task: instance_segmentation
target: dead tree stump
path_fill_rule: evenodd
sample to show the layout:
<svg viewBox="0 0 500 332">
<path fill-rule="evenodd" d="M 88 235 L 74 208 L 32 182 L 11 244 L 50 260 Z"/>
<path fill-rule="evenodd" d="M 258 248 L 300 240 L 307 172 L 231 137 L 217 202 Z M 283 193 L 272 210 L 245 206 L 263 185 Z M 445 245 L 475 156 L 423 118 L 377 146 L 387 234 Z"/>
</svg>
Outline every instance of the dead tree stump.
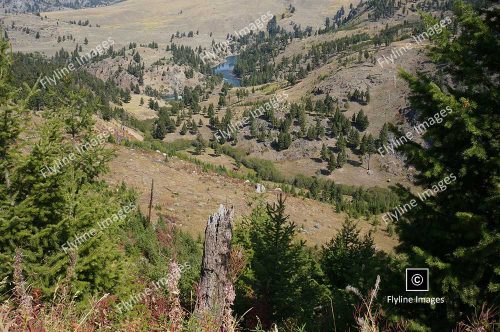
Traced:
<svg viewBox="0 0 500 332">
<path fill-rule="evenodd" d="M 218 213 L 211 216 L 208 221 L 205 232 L 205 239 L 200 281 L 199 285 L 197 302 L 196 306 L 195 313 L 200 318 L 207 314 L 218 320 L 222 317 L 226 299 L 227 287 L 231 287 L 231 282 L 228 273 L 231 249 L 232 231 L 232 222 L 234 215 L 233 209 L 227 209 L 221 204 Z"/>
</svg>

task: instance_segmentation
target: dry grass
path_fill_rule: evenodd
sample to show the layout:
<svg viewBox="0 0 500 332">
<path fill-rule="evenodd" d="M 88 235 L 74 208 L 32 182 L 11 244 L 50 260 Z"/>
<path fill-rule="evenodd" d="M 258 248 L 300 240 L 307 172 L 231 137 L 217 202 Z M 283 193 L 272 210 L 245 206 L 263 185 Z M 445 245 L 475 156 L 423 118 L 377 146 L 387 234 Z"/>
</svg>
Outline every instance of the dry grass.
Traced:
<svg viewBox="0 0 500 332">
<path fill-rule="evenodd" d="M 117 157 L 110 163 L 111 173 L 106 176 L 106 180 L 112 184 L 118 184 L 123 181 L 128 185 L 137 189 L 140 195 L 139 204 L 142 210 L 146 211 L 149 201 L 149 191 L 151 179 L 155 178 L 155 188 L 154 201 L 162 210 L 175 218 L 178 226 L 194 235 L 203 234 L 206 216 L 211 214 L 221 203 L 234 206 L 236 216 L 248 215 L 252 208 L 251 203 L 256 195 L 254 187 L 251 183 L 211 173 L 205 173 L 198 167 L 190 163 L 173 158 L 166 162 L 162 154 L 142 151 L 119 147 L 117 151 Z M 333 206 L 309 199 L 294 197 L 289 197 L 286 212 L 290 215 L 290 219 L 304 229 L 300 236 L 312 244 L 321 244 L 331 239 L 341 227 L 346 215 L 342 213 L 335 213 Z M 389 251 L 397 244 L 397 240 L 389 237 L 384 231 L 378 230 L 374 235 L 375 241 L 378 248 Z M 359 224 L 363 232 L 369 231 L 373 227 L 366 221 L 361 220 Z M 265 195 L 266 200 L 273 202 L 276 198 L 276 194 L 268 191 Z"/>
<path fill-rule="evenodd" d="M 19 39 L 13 44 L 17 50 L 26 51 L 37 50 L 52 54 L 60 48 L 74 49 L 74 42 L 56 43 L 57 36 L 72 34 L 81 45 L 86 36 L 90 45 L 97 44 L 111 36 L 122 47 L 130 42 L 147 43 L 154 40 L 164 47 L 170 42 L 170 36 L 178 32 L 200 31 L 198 35 L 193 38 L 176 39 L 176 42 L 188 45 L 209 47 L 213 38 L 216 42 L 224 41 L 227 34 L 246 27 L 268 11 L 280 17 L 291 2 L 296 8 L 295 13 L 283 20 L 282 25 L 288 27 L 292 21 L 304 26 L 320 27 L 327 16 L 333 16 L 341 6 L 347 7 L 352 2 L 348 0 L 338 0 L 333 2 L 329 0 L 297 1 L 276 1 L 272 0 L 254 1 L 221 0 L 208 1 L 196 0 L 187 2 L 182 0 L 128 0 L 111 6 L 43 13 L 50 20 L 42 21 L 34 15 L 0 15 L 5 18 L 8 25 L 14 20 L 36 29 L 42 28 L 42 38 L 36 40 L 34 36 L 27 38 L 21 33 L 14 35 Z M 84 27 L 67 23 L 71 20 L 88 20 L 93 27 Z M 96 23 L 101 27 L 95 28 Z"/>
<path fill-rule="evenodd" d="M 131 101 L 128 103 L 123 103 L 122 108 L 130 114 L 139 120 L 145 120 L 157 118 L 157 113 L 153 110 L 148 107 L 148 102 L 151 97 L 145 95 L 141 95 L 131 94 Z M 157 100 L 160 106 L 165 106 L 165 102 L 161 100 Z M 143 100 L 143 105 L 140 105 L 141 97 Z"/>
</svg>

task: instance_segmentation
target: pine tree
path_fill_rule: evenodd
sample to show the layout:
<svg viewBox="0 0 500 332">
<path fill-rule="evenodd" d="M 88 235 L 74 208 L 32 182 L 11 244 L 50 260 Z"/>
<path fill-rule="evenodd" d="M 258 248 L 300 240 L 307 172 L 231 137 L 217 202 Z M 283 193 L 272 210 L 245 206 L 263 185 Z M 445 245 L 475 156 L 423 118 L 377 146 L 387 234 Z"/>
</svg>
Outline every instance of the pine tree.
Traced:
<svg viewBox="0 0 500 332">
<path fill-rule="evenodd" d="M 311 113 L 313 110 L 313 104 L 311 98 L 307 98 L 306 100 L 305 107 L 305 112 Z"/>
<path fill-rule="evenodd" d="M 277 147 L 278 151 L 280 151 L 288 149 L 291 144 L 292 141 L 290 133 L 286 132 L 280 132 L 278 135 L 277 143 Z"/>
<path fill-rule="evenodd" d="M 357 128 L 361 131 L 365 131 L 368 127 L 369 125 L 369 121 L 367 116 L 365 115 L 363 110 L 361 109 L 356 117 L 356 124 Z"/>
<path fill-rule="evenodd" d="M 334 173 L 333 172 L 337 166 L 337 161 L 334 154 L 335 153 L 331 153 L 329 157 L 327 168 L 330 173 Z"/>
<path fill-rule="evenodd" d="M 318 140 L 324 137 L 325 133 L 325 129 L 321 123 L 320 119 L 318 118 L 316 122 L 315 133 L 316 131 L 316 139 L 318 139 Z"/>
<path fill-rule="evenodd" d="M 324 143 L 323 142 L 321 151 L 320 156 L 323 161 L 326 161 L 330 159 L 330 154 L 328 149 Z"/>
<path fill-rule="evenodd" d="M 498 137 L 500 88 L 498 80 L 499 70 L 498 63 L 499 35 L 498 24 L 500 17 L 498 10 L 486 10 L 476 14 L 471 5 L 458 3 L 454 9 L 457 35 L 453 36 L 446 29 L 434 38 L 434 46 L 431 50 L 431 57 L 437 63 L 446 63 L 450 65 L 442 69 L 445 84 L 431 82 L 434 77 L 416 77 L 406 72 L 401 74 L 408 83 L 412 92 L 410 100 L 420 122 L 426 121 L 442 110 L 447 110 L 446 115 L 441 123 L 436 123 L 423 134 L 423 139 L 431 144 L 424 147 L 414 143 L 405 144 L 401 149 L 418 172 L 418 184 L 425 188 L 432 188 L 436 194 L 423 200 L 413 196 L 409 191 L 405 191 L 405 202 L 412 198 L 417 200 L 418 206 L 405 215 L 408 221 L 397 225 L 402 242 L 398 249 L 408 255 L 408 266 L 430 267 L 430 289 L 433 294 L 446 297 L 445 303 L 434 310 L 428 307 L 421 307 L 418 314 L 433 329 L 447 330 L 454 328 L 456 322 L 473 316 L 484 303 L 491 305 L 497 303 L 500 295 L 499 239 L 499 184 L 498 175 L 500 151 Z M 427 16 L 426 23 L 430 26 L 439 23 Z M 412 318 L 416 317 L 414 310 Z"/>
<path fill-rule="evenodd" d="M 250 134 L 252 138 L 256 138 L 258 135 L 257 124 L 255 118 L 251 118 L 250 127 Z"/>
<path fill-rule="evenodd" d="M 137 50 L 133 56 L 133 60 L 138 64 L 140 64 L 141 60 L 141 57 L 138 51 Z"/>
<path fill-rule="evenodd" d="M 357 147 L 360 143 L 360 138 L 359 133 L 355 128 L 351 128 L 349 133 L 348 140 L 349 143 L 352 149 L 356 149 Z"/>
<path fill-rule="evenodd" d="M 221 94 L 220 93 L 218 104 L 219 109 L 225 106 L 226 106 L 226 100 L 225 95 Z"/>
<path fill-rule="evenodd" d="M 380 147 L 387 144 L 388 142 L 388 125 L 389 124 L 385 123 L 384 124 L 380 131 L 378 140 L 377 141 L 377 146 Z"/>
<path fill-rule="evenodd" d="M 123 95 L 123 102 L 125 103 L 129 103 L 131 99 L 130 90 L 126 89 Z"/>
<path fill-rule="evenodd" d="M 167 115 L 165 118 L 165 128 L 166 132 L 170 133 L 174 133 L 177 127 L 175 122 L 171 117 Z"/>
<path fill-rule="evenodd" d="M 152 137 L 156 139 L 163 140 L 165 136 L 165 131 L 166 131 L 163 123 L 164 122 L 159 119 L 156 119 L 154 125 L 152 135 Z"/>
<path fill-rule="evenodd" d="M 343 135 L 341 134 L 336 143 L 336 147 L 340 150 L 344 150 L 347 144 L 345 139 Z"/>
<path fill-rule="evenodd" d="M 342 131 L 340 127 L 338 122 L 334 122 L 332 126 L 331 133 L 332 134 L 331 137 L 336 139 L 341 132 Z"/>
<path fill-rule="evenodd" d="M 345 164 L 347 161 L 347 155 L 345 149 L 346 148 L 342 148 L 337 157 L 337 168 L 342 168 Z"/>
<path fill-rule="evenodd" d="M 66 97 L 66 101 L 60 110 L 65 123 L 66 131 L 71 135 L 73 139 L 85 131 L 90 129 L 94 122 L 91 115 L 95 114 L 100 106 L 99 99 L 91 97 L 91 94 L 87 91 L 78 92 L 74 91 L 74 86 L 70 77 L 64 77 L 63 93 Z"/>
<path fill-rule="evenodd" d="M 208 115 L 209 119 L 211 119 L 215 116 L 214 105 L 211 103 L 208 108 L 208 110 L 207 117 Z"/>
<path fill-rule="evenodd" d="M 375 153 L 376 153 L 376 143 L 372 135 L 370 133 L 368 136 L 364 135 L 361 141 L 360 147 L 361 159 L 361 160 L 366 157 L 367 157 L 368 165 L 367 167 L 369 171 L 370 169 L 370 163 L 371 155 Z"/>
<path fill-rule="evenodd" d="M 249 285 L 253 291 L 257 306 L 264 305 L 268 316 L 267 322 L 280 323 L 291 318 L 297 319 L 308 322 L 308 326 L 314 326 L 314 307 L 324 302 L 329 293 L 327 289 L 319 284 L 317 279 L 321 273 L 318 266 L 314 261 L 304 242 L 296 240 L 298 229 L 285 213 L 285 199 L 281 194 L 276 204 L 266 204 L 265 208 L 261 205 L 254 210 L 249 221 L 247 233 L 242 234 L 239 241 L 251 255 L 249 265 L 250 270 L 245 274 L 252 275 Z"/>
<path fill-rule="evenodd" d="M 213 141 L 212 142 L 212 147 L 214 151 L 214 155 L 216 156 L 220 156 L 221 154 L 221 146 L 218 142 L 218 140 L 214 137 Z"/>
<path fill-rule="evenodd" d="M 201 135 L 202 134 L 198 134 L 195 141 L 194 140 L 193 144 L 195 148 L 195 154 L 200 155 L 205 151 L 207 145 L 206 142 Z"/>
<path fill-rule="evenodd" d="M 194 120 L 193 118 L 189 126 L 190 128 L 190 133 L 193 134 L 197 134 L 198 132 L 198 128 Z"/>
<path fill-rule="evenodd" d="M 309 127 L 307 131 L 307 139 L 310 140 L 314 140 L 316 138 L 316 134 L 315 129 L 312 125 L 310 126 Z"/>
<path fill-rule="evenodd" d="M 181 129 L 179 133 L 181 134 L 179 135 L 186 135 L 188 131 L 187 125 L 186 122 L 184 122 Z"/>
<path fill-rule="evenodd" d="M 2 297 L 9 292 L 3 287 L 11 282 L 14 252 L 19 249 L 24 254 L 23 267 L 30 285 L 41 290 L 44 298 L 51 298 L 58 283 L 66 274 L 70 257 L 64 252 L 66 244 L 95 226 L 96 221 L 104 220 L 119 210 L 121 203 L 120 199 L 97 180 L 107 168 L 106 164 L 112 154 L 102 146 L 82 148 L 84 143 L 92 141 L 101 142 L 92 132 L 91 122 L 81 122 L 82 126 L 73 140 L 67 139 L 65 134 L 71 113 L 64 110 L 68 105 L 67 101 L 52 100 L 51 108 L 43 123 L 28 134 L 35 137 L 30 143 L 30 149 L 20 153 L 22 144 L 20 120 L 25 119 L 27 100 L 15 94 L 9 83 L 9 58 L 6 54 L 6 45 L 0 41 L 0 148 L 0 160 L 2 171 L 0 175 L 0 246 L 3 250 L 0 254 L 0 279 L 7 278 L 8 283 L 0 285 Z M 120 285 L 128 279 L 124 267 L 124 258 L 116 243 L 116 237 L 110 236 L 109 232 L 102 232 L 99 237 L 89 237 L 75 249 L 79 257 L 72 282 L 75 299 L 82 299 L 82 294 L 109 292 L 119 294 Z M 70 102 L 84 98 L 75 91 L 75 95 L 69 96 Z M 83 152 L 76 150 L 76 143 Z M 24 91 L 29 97 L 32 91 Z"/>
<path fill-rule="evenodd" d="M 340 231 L 332 240 L 322 247 L 320 263 L 330 286 L 334 288 L 343 289 L 349 285 L 356 287 L 362 290 L 366 290 L 375 282 L 376 275 L 373 271 L 373 265 L 374 257 L 376 252 L 372 235 L 369 233 L 361 238 L 360 231 L 352 220 L 346 218 Z"/>
</svg>

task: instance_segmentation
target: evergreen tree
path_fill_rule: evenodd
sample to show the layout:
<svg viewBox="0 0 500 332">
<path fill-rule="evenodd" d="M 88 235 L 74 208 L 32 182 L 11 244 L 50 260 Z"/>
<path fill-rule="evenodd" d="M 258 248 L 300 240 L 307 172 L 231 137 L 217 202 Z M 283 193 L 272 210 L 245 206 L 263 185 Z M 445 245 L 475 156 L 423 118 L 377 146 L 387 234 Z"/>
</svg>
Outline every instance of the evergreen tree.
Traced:
<svg viewBox="0 0 500 332">
<path fill-rule="evenodd" d="M 329 160 L 330 158 L 330 153 L 328 149 L 324 143 L 323 142 L 322 147 L 320 154 L 322 160 L 325 161 Z"/>
<path fill-rule="evenodd" d="M 280 132 L 278 135 L 277 143 L 277 147 L 278 151 L 280 151 L 288 149 L 291 144 L 292 141 L 290 133 L 286 132 Z"/>
<path fill-rule="evenodd" d="M 225 106 L 226 106 L 226 100 L 225 95 L 221 94 L 220 93 L 219 98 L 218 105 L 219 109 Z"/>
<path fill-rule="evenodd" d="M 331 129 L 331 137 L 333 138 L 337 138 L 338 136 L 342 131 L 341 127 L 340 127 L 338 122 L 334 122 Z"/>
<path fill-rule="evenodd" d="M 345 149 L 346 148 L 342 148 L 339 153 L 337 157 L 337 168 L 341 168 L 344 166 L 347 161 L 347 155 Z"/>
<path fill-rule="evenodd" d="M 356 149 L 357 147 L 360 143 L 360 138 L 359 133 L 355 128 L 351 128 L 349 133 L 348 140 L 349 143 L 352 149 Z"/>
<path fill-rule="evenodd" d="M 195 148 L 195 154 L 200 155 L 205 151 L 207 144 L 206 142 L 201 135 L 202 134 L 198 134 L 195 141 L 194 140 L 193 144 Z"/>
<path fill-rule="evenodd" d="M 74 139 L 78 135 L 90 129 L 94 122 L 91 116 L 96 113 L 99 107 L 99 100 L 96 98 L 92 98 L 90 93 L 87 91 L 76 92 L 74 89 L 71 78 L 65 76 L 64 81 L 64 95 L 66 96 L 66 100 L 60 111 L 65 123 L 66 130 Z"/>
<path fill-rule="evenodd" d="M 193 118 L 189 126 L 190 128 L 190 133 L 193 134 L 197 134 L 198 132 L 198 128 L 194 120 Z"/>
<path fill-rule="evenodd" d="M 257 124 L 255 118 L 251 118 L 250 127 L 250 134 L 252 138 L 256 138 L 258 135 Z"/>
<path fill-rule="evenodd" d="M 250 254 L 250 258 L 246 275 L 252 277 L 244 280 L 239 289 L 246 288 L 245 284 L 251 287 L 255 295 L 256 306 L 264 308 L 268 317 L 262 317 L 266 328 L 272 323 L 281 323 L 288 319 L 297 319 L 308 323 L 308 327 L 316 325 L 314 309 L 317 305 L 324 302 L 325 298 L 329 294 L 328 289 L 318 283 L 321 272 L 318 265 L 314 262 L 311 255 L 304 242 L 296 240 L 298 229 L 285 213 L 285 199 L 281 194 L 276 204 L 267 204 L 265 210 L 261 204 L 252 214 L 247 224 L 247 231 L 239 236 L 239 241 Z"/>
<path fill-rule="evenodd" d="M 175 122 L 171 117 L 167 115 L 165 118 L 165 129 L 167 133 L 174 133 L 177 127 Z"/>
<path fill-rule="evenodd" d="M 369 125 L 369 121 L 367 116 L 365 115 L 363 110 L 361 109 L 357 115 L 356 118 L 356 124 L 357 128 L 361 131 L 365 131 L 368 127 Z"/>
<path fill-rule="evenodd" d="M 181 134 L 179 135 L 186 135 L 188 131 L 187 125 L 186 122 L 184 122 L 181 129 L 179 133 Z"/>
<path fill-rule="evenodd" d="M 156 139 L 163 140 L 165 136 L 165 127 L 163 121 L 159 120 L 161 119 L 156 119 L 154 125 L 152 135 L 152 137 Z"/>
<path fill-rule="evenodd" d="M 216 156 L 220 156 L 221 154 L 221 146 L 215 136 L 212 142 L 212 147 L 214 151 L 214 155 Z"/>
<path fill-rule="evenodd" d="M 367 158 L 368 165 L 367 167 L 369 171 L 370 169 L 370 163 L 371 155 L 375 153 L 376 153 L 376 143 L 372 135 L 370 133 L 368 136 L 364 135 L 361 142 L 360 147 L 361 158 Z"/>
<path fill-rule="evenodd" d="M 123 102 L 125 103 L 129 103 L 131 99 L 130 90 L 126 89 L 123 95 Z"/>
<path fill-rule="evenodd" d="M 451 64 L 443 69 L 443 83 L 434 83 L 431 78 L 422 76 L 416 77 L 406 72 L 401 74 L 408 83 L 412 92 L 410 100 L 420 122 L 427 121 L 441 110 L 449 110 L 441 123 L 435 123 L 422 137 L 431 144 L 424 147 L 414 143 L 405 144 L 401 149 L 418 171 L 418 184 L 426 188 L 433 188 L 435 194 L 424 200 L 416 198 L 418 206 L 405 215 L 407 220 L 398 224 L 398 229 L 402 242 L 398 249 L 408 255 L 408 266 L 430 267 L 430 295 L 447 297 L 445 303 L 433 309 L 429 307 L 413 308 L 428 325 L 441 330 L 452 329 L 459 320 L 467 321 L 485 303 L 489 305 L 498 304 L 500 291 L 500 270 L 498 257 L 500 248 L 499 225 L 499 184 L 498 175 L 500 150 L 498 141 L 500 97 L 498 55 L 500 37 L 498 25 L 500 13 L 497 9 L 476 13 L 471 5 L 458 3 L 455 8 L 457 35 L 452 37 L 450 32 L 446 30 L 434 37 L 435 42 L 430 55 L 438 63 Z M 428 16 L 425 22 L 430 26 L 438 23 Z M 414 197 L 409 191 L 404 191 L 407 200 Z"/>
<path fill-rule="evenodd" d="M 335 310 L 336 322 L 335 326 L 338 331 L 349 331 L 351 326 L 358 323 L 352 318 L 352 307 L 358 302 L 359 298 L 353 298 L 351 294 L 346 291 L 347 286 L 355 287 L 363 294 L 369 291 L 375 282 L 377 275 L 381 275 L 385 278 L 383 274 L 384 270 L 380 271 L 379 268 L 386 269 L 387 263 L 384 254 L 376 251 L 370 231 L 363 237 L 353 221 L 346 219 L 342 225 L 341 229 L 335 236 L 335 237 L 322 247 L 320 254 L 320 263 L 325 275 L 326 283 L 332 292 L 332 296 L 335 300 Z"/>
<path fill-rule="evenodd" d="M 336 147 L 340 150 L 344 150 L 347 144 L 345 139 L 343 135 L 341 134 L 336 143 Z"/>
<path fill-rule="evenodd" d="M 207 117 L 208 115 L 209 119 L 211 119 L 215 116 L 214 106 L 211 102 L 208 108 L 208 110 Z"/>
<path fill-rule="evenodd" d="M 368 290 L 375 280 L 376 276 L 373 272 L 373 262 L 375 254 L 375 249 L 372 235 L 369 233 L 362 237 L 354 222 L 347 218 L 342 225 L 342 228 L 336 236 L 322 248 L 320 262 L 330 287 L 343 289 L 349 285 L 354 286 L 363 290 Z"/>
<path fill-rule="evenodd" d="M 307 131 L 307 139 L 310 140 L 314 140 L 316 137 L 315 126 L 314 128 L 311 124 L 311 127 L 310 125 Z"/>
<path fill-rule="evenodd" d="M 327 168 L 330 173 L 334 173 L 333 172 L 337 166 L 337 161 L 335 157 L 334 153 L 331 153 L 329 157 L 328 162 Z"/>
<path fill-rule="evenodd" d="M 141 60 L 141 57 L 138 51 L 137 50 L 133 56 L 133 60 L 138 64 L 140 64 Z"/>
<path fill-rule="evenodd" d="M 380 131 L 379 136 L 377 143 L 377 146 L 380 147 L 387 144 L 388 142 L 388 125 L 389 124 L 385 123 L 384 124 Z"/>
<path fill-rule="evenodd" d="M 316 125 L 315 129 L 316 135 L 316 139 L 318 139 L 318 140 L 324 137 L 325 133 L 325 129 L 321 123 L 320 119 L 318 118 L 316 121 Z"/>
<path fill-rule="evenodd" d="M 88 141 L 100 142 L 92 132 L 92 122 L 79 122 L 78 131 L 73 140 L 68 140 L 65 134 L 74 119 L 67 119 L 73 114 L 65 110 L 69 104 L 79 101 L 86 92 L 81 90 L 82 96 L 75 90 L 73 95 L 67 95 L 70 101 L 59 101 L 54 98 L 49 112 L 45 114 L 44 122 L 28 134 L 35 137 L 30 143 L 30 149 L 22 152 L 23 140 L 19 134 L 25 129 L 20 125 L 28 122 L 26 106 L 34 91 L 24 91 L 25 99 L 12 88 L 10 82 L 10 60 L 5 42 L 0 40 L 0 164 L 2 171 L 0 175 L 0 266 L 0 279 L 9 281 L 0 285 L 0 297 L 10 296 L 5 286 L 12 283 L 14 251 L 20 250 L 24 256 L 23 269 L 30 285 L 41 290 L 43 298 L 51 298 L 59 282 L 66 274 L 70 259 L 63 249 L 69 249 L 67 243 L 95 227 L 96 221 L 104 220 L 119 210 L 122 204 L 129 204 L 113 194 L 114 190 L 109 190 L 97 180 L 107 168 L 105 163 L 110 160 L 111 153 L 103 147 L 82 148 Z M 124 268 L 125 259 L 116 242 L 116 237 L 109 236 L 111 229 L 96 236 L 91 236 L 79 244 L 75 250 L 79 257 L 71 284 L 75 299 L 82 300 L 84 294 L 108 292 L 120 294 L 121 284 L 127 284 L 128 278 Z M 76 143 L 84 151 L 79 153 L 75 147 Z"/>
</svg>

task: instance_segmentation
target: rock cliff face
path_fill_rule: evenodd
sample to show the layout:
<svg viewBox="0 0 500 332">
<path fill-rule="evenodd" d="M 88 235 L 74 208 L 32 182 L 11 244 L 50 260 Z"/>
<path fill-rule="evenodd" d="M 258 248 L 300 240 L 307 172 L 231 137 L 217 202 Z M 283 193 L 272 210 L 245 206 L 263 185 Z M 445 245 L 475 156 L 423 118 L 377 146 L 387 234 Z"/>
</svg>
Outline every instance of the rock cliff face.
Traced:
<svg viewBox="0 0 500 332">
<path fill-rule="evenodd" d="M 32 12 L 32 13 L 48 11 L 55 11 L 65 9 L 77 9 L 91 7 L 107 6 L 124 0 L 4 0 L 0 6 L 0 12 L 21 13 Z"/>
</svg>

